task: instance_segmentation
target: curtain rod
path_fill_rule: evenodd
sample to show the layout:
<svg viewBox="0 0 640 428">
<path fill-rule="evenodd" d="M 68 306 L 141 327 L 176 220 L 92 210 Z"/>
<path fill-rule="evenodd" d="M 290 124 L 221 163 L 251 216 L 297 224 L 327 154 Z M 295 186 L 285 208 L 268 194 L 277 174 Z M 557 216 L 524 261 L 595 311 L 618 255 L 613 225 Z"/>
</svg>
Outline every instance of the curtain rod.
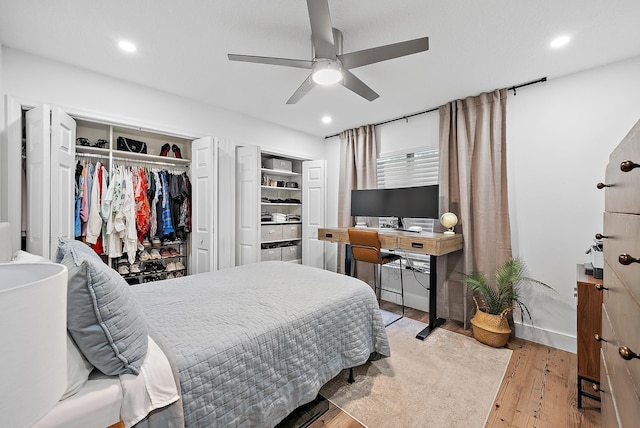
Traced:
<svg viewBox="0 0 640 428">
<path fill-rule="evenodd" d="M 391 119 L 381 122 L 373 124 L 374 128 L 376 126 L 382 125 L 401 120 L 407 120 L 412 117 L 419 115 L 437 111 L 439 107 L 430 108 L 430 109 Z M 534 84 L 545 82 L 547 81 L 547 77 L 542 77 L 542 78 L 532 81 L 512 86 L 507 88 L 507 91 L 512 89 L 516 97 L 516 89 Z M 335 137 L 340 135 L 340 133 L 332 135 L 323 137 L 326 139 Z"/>
</svg>

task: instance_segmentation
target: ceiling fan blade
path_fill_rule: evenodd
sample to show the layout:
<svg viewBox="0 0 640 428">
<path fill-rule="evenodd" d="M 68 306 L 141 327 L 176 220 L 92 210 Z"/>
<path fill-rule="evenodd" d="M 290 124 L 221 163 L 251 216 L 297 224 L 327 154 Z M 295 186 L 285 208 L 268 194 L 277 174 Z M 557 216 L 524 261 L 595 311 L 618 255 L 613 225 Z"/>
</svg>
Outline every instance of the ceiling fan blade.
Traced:
<svg viewBox="0 0 640 428">
<path fill-rule="evenodd" d="M 284 66 L 308 69 L 312 69 L 313 61 L 282 58 L 255 56 L 246 55 L 228 54 L 228 59 L 232 61 L 238 61 L 256 63 L 273 65 Z"/>
<path fill-rule="evenodd" d="M 295 104 L 305 95 L 316 85 L 310 74 L 307 78 L 288 100 L 286 104 Z"/>
<path fill-rule="evenodd" d="M 428 37 L 411 40 L 397 43 L 358 51 L 340 55 L 338 57 L 342 63 L 343 67 L 350 69 L 403 56 L 425 51 L 429 49 L 429 41 Z"/>
<path fill-rule="evenodd" d="M 336 55 L 331 20 L 329 11 L 328 0 L 307 0 L 308 9 L 312 33 L 311 38 L 316 58 L 336 59 Z"/>
<path fill-rule="evenodd" d="M 379 95 L 358 78 L 349 71 L 347 70 L 343 70 L 344 77 L 342 83 L 342 85 L 359 95 L 368 100 L 368 101 L 372 101 L 379 97 Z"/>
</svg>

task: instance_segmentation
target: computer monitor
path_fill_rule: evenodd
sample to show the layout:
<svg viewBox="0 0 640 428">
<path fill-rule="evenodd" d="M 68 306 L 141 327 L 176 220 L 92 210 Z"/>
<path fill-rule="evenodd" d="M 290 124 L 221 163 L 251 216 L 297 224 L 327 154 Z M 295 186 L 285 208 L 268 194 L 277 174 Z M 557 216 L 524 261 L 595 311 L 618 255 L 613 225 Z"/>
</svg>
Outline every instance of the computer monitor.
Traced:
<svg viewBox="0 0 640 428">
<path fill-rule="evenodd" d="M 371 217 L 426 218 L 436 219 L 439 218 L 439 185 L 425 186 L 400 188 L 380 189 L 352 190 L 351 199 L 351 216 L 356 216 Z"/>
</svg>

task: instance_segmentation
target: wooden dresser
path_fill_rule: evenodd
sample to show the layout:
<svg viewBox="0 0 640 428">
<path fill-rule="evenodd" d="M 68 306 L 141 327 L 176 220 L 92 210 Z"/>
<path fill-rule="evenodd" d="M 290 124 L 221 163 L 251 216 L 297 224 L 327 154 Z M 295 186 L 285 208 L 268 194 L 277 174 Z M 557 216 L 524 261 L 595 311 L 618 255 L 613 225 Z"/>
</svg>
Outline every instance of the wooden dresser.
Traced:
<svg viewBox="0 0 640 428">
<path fill-rule="evenodd" d="M 621 427 L 627 428 L 640 426 L 640 354 L 640 298 L 640 122 L 638 122 L 610 156 L 606 172 L 605 183 L 597 186 L 605 189 L 604 238 L 604 278 L 600 382 L 602 428 Z"/>
<path fill-rule="evenodd" d="M 582 408 L 582 398 L 585 396 L 599 401 L 600 397 L 592 390 L 591 385 L 600 382 L 600 343 L 595 339 L 601 335 L 602 322 L 603 280 L 586 274 L 584 265 L 578 263 L 576 272 L 577 282 L 577 356 L 578 374 L 577 378 L 578 396 L 578 408 Z"/>
</svg>

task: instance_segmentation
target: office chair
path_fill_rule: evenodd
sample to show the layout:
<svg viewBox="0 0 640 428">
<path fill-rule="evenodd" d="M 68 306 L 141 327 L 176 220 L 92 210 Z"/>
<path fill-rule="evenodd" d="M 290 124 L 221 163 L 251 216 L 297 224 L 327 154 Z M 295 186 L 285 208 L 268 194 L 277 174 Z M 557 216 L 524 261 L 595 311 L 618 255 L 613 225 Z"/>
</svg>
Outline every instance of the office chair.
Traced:
<svg viewBox="0 0 640 428">
<path fill-rule="evenodd" d="M 400 255 L 382 252 L 378 232 L 373 230 L 348 229 L 349 238 L 349 242 L 352 249 L 352 255 L 354 260 L 363 262 L 372 263 L 376 266 L 377 274 L 374 270 L 374 290 L 377 298 L 378 294 L 378 287 L 380 290 L 380 299 L 382 291 L 385 291 L 401 295 L 402 318 L 405 312 L 402 267 L 402 259 Z M 382 276 L 382 266 L 399 259 L 400 267 L 400 276 L 401 288 L 400 292 L 388 289 L 383 289 L 381 284 Z"/>
</svg>

